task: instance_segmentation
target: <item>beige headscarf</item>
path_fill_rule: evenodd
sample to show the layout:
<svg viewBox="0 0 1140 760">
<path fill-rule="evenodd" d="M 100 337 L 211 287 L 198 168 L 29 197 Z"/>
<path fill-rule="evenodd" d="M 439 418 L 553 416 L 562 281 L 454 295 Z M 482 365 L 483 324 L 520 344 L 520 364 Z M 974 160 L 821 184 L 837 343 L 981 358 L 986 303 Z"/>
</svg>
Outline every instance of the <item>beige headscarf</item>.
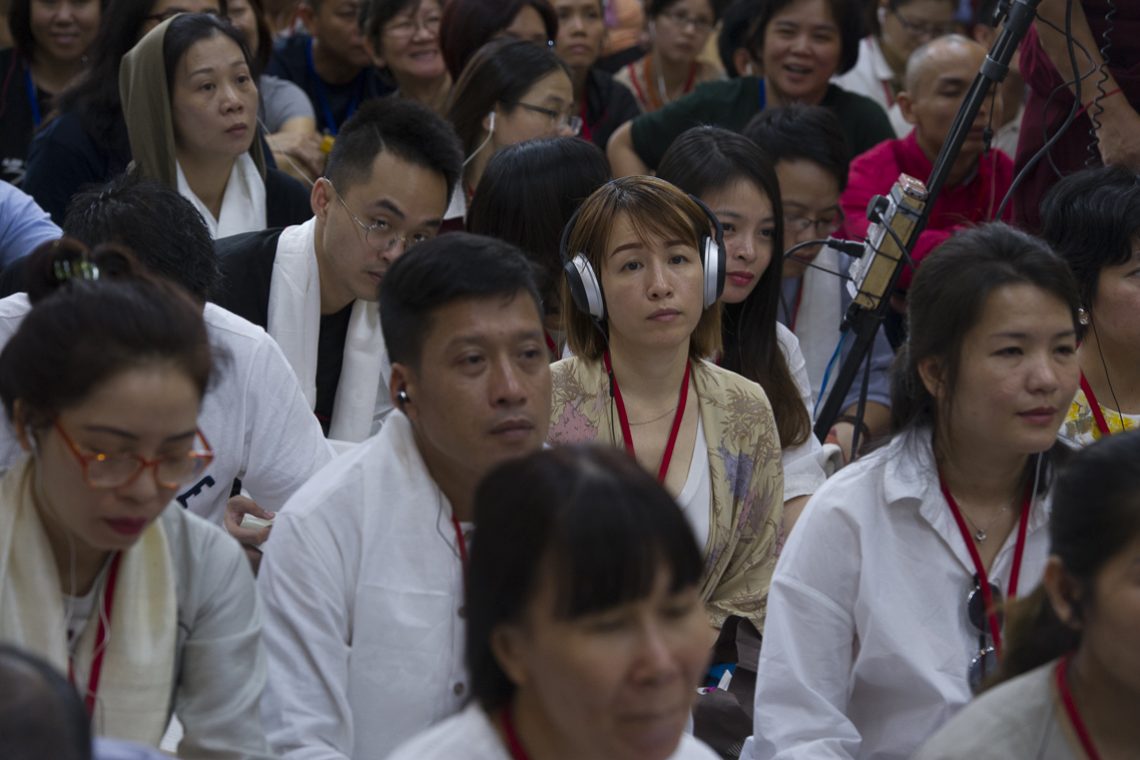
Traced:
<svg viewBox="0 0 1140 760">
<path fill-rule="evenodd" d="M 175 16 L 161 23 L 146 34 L 121 60 L 119 82 L 123 113 L 126 122 L 133 159 L 132 171 L 139 173 L 143 178 L 156 180 L 171 188 L 177 188 L 176 153 L 170 94 L 167 85 L 163 48 L 166 33 Z M 265 179 L 266 167 L 261 138 L 258 130 L 249 151 L 262 178 Z"/>
<path fill-rule="evenodd" d="M 92 725 L 95 734 L 158 746 L 167 724 L 173 688 L 177 641 L 177 590 L 165 532 L 159 519 L 147 527 L 134 545 L 121 554 L 110 618 L 106 623 L 105 647 Z M 10 469 L 0 482 L 0 639 L 40 655 L 63 673 L 68 673 L 67 622 L 59 573 L 33 498 L 34 460 L 29 459 Z M 76 686 L 83 695 L 95 656 L 95 641 L 107 583 L 97 590 L 96 607 L 77 643 L 74 666 Z"/>
</svg>

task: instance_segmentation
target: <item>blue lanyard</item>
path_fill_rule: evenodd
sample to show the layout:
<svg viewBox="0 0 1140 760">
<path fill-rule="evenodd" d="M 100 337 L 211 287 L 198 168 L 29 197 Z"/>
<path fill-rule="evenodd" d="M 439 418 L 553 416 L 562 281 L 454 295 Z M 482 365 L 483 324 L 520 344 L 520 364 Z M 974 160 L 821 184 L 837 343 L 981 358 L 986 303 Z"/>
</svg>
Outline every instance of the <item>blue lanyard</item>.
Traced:
<svg viewBox="0 0 1140 760">
<path fill-rule="evenodd" d="M 24 72 L 25 86 L 28 101 L 31 111 L 34 128 L 38 128 L 41 122 L 41 113 L 36 88 L 29 69 L 25 68 Z"/>
<path fill-rule="evenodd" d="M 766 83 L 764 77 L 760 77 L 758 85 L 758 110 L 763 111 L 766 106 Z"/>
<path fill-rule="evenodd" d="M 307 66 L 314 83 L 315 93 L 318 99 L 323 113 L 326 126 L 325 132 L 335 137 L 338 132 L 338 125 L 334 117 L 323 81 L 317 73 L 315 68 L 313 56 L 313 38 L 309 37 L 306 49 Z M 363 70 L 356 78 L 356 89 L 349 104 L 345 117 L 345 121 L 352 116 L 359 105 L 361 90 L 363 86 L 361 78 L 364 74 Z"/>
</svg>

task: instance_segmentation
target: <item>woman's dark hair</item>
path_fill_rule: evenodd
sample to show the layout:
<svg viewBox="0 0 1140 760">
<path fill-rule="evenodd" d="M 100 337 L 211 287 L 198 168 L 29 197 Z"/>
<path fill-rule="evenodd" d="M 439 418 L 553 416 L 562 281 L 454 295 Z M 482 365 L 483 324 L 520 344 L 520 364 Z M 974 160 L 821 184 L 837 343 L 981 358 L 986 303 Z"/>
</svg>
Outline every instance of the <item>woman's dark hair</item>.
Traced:
<svg viewBox="0 0 1140 760">
<path fill-rule="evenodd" d="M 34 61 L 36 44 L 31 27 L 31 0 L 10 0 L 7 16 L 8 25 L 14 48 L 21 58 L 27 61 Z M 107 10 L 108 0 L 99 0 L 101 17 L 101 21 Z"/>
<path fill-rule="evenodd" d="M 0 353 L 0 400 L 11 420 L 16 399 L 26 407 L 26 423 L 35 426 L 50 425 L 60 411 L 83 401 L 97 386 L 124 370 L 154 361 L 171 362 L 184 372 L 202 395 L 210 380 L 213 360 L 200 305 L 173 283 L 151 276 L 123 249 L 105 245 L 90 251 L 78 241 L 66 238 L 39 246 L 27 262 L 27 293 L 33 307 Z"/>
<path fill-rule="evenodd" d="M 836 179 L 840 193 L 846 188 L 851 157 L 851 152 L 838 117 L 832 109 L 826 107 L 795 104 L 780 108 L 766 109 L 751 119 L 741 133 L 756 143 L 774 162 L 804 160 L 817 165 Z"/>
<path fill-rule="evenodd" d="M 90 760 L 92 756 L 91 722 L 83 702 L 67 679 L 47 662 L 39 657 L 9 644 L 0 644 L 0 756 L 8 760 Z"/>
<path fill-rule="evenodd" d="M 440 30 L 440 47 L 448 70 L 453 80 L 458 80 L 473 55 L 483 46 L 505 30 L 522 10 L 528 7 L 534 9 L 542 19 L 549 42 L 557 39 L 558 18 L 549 0 L 450 0 L 444 7 Z"/>
<path fill-rule="evenodd" d="M 475 518 L 480 537 L 472 548 L 466 586 L 466 660 L 474 699 L 490 714 L 510 703 L 515 687 L 497 662 L 490 643 L 497 626 L 521 621 L 543 582 L 555 583 L 554 613 L 557 618 L 571 620 L 649 596 L 660 570 L 667 571 L 673 593 L 699 584 L 702 558 L 684 515 L 664 488 L 630 457 L 609 446 L 551 448 L 499 466 L 486 477 L 475 492 Z"/>
<path fill-rule="evenodd" d="M 825 4 L 828 8 L 839 31 L 840 43 L 840 59 L 835 74 L 844 74 L 854 67 L 858 57 L 859 43 L 863 36 L 862 9 L 858 0 L 825 0 Z M 757 8 L 757 15 L 745 40 L 745 45 L 756 60 L 761 60 L 765 30 L 774 16 L 800 0 L 761 0 Z"/>
<path fill-rule="evenodd" d="M 658 168 L 657 176 L 689 194 L 703 199 L 706 195 L 729 187 L 739 181 L 747 181 L 768 198 L 772 206 L 774 234 L 771 240 L 771 261 L 748 297 L 736 304 L 723 304 L 722 323 L 723 345 L 722 366 L 762 385 L 771 402 L 782 448 L 801 445 L 811 433 L 811 422 L 777 339 L 777 310 L 782 284 L 783 214 L 778 183 L 772 164 L 758 146 L 744 136 L 716 127 L 694 127 L 678 137 L 666 152 Z"/>
<path fill-rule="evenodd" d="M 1075 283 L 1065 263 L 1042 241 L 1002 223 L 991 223 L 956 234 L 926 257 L 917 271 L 908 293 L 908 340 L 900 349 L 894 366 L 891 394 L 891 424 L 894 431 L 921 425 L 929 425 L 939 430 L 938 419 L 951 404 L 960 370 L 961 351 L 965 336 L 978 321 L 991 294 L 1004 287 L 1023 284 L 1032 285 L 1060 300 L 1068 308 L 1074 329 L 1078 329 L 1077 311 L 1079 304 Z M 918 368 L 920 362 L 935 357 L 941 364 L 940 375 L 945 387 L 945 401 L 940 405 L 923 384 Z"/>
<path fill-rule="evenodd" d="M 728 77 L 737 78 L 743 73 L 736 70 L 733 56 L 737 49 L 748 46 L 747 38 L 754 19 L 759 12 L 763 0 L 735 0 L 723 13 L 717 39 L 718 55 Z"/>
<path fill-rule="evenodd" d="M 227 37 L 236 44 L 241 51 L 247 67 L 252 74 L 256 69 L 243 34 L 226 18 L 207 13 L 188 13 L 176 16 L 169 23 L 162 41 L 162 51 L 168 97 L 173 98 L 174 90 L 174 81 L 178 65 L 191 46 L 201 41 L 220 35 Z"/>
<path fill-rule="evenodd" d="M 1130 169 L 1118 166 L 1109 166 L 1085 170 L 1063 178 L 1052 188 L 1041 203 L 1042 236 L 1066 262 L 1076 278 L 1082 305 L 1090 311 L 1096 298 L 1099 275 L 1104 268 L 1125 263 L 1131 259 L 1136 239 L 1140 236 L 1140 177 Z"/>
<path fill-rule="evenodd" d="M 247 0 L 250 6 L 251 12 L 255 21 L 256 28 L 254 33 L 257 39 L 257 53 L 254 60 L 255 66 L 252 70 L 255 77 L 259 77 L 267 68 L 272 54 L 274 39 L 265 13 L 263 0 Z"/>
<path fill-rule="evenodd" d="M 1105 565 L 1140 537 L 1140 468 L 1135 467 L 1140 458 L 1140 432 L 1133 431 L 1104 438 L 1073 455 L 1057 477 L 1053 492 L 1049 532 L 1052 555 L 1060 560 L 1064 572 L 1076 589 L 1076 597 L 1068 599 L 1077 623 L 1081 623 L 1094 600 L 1096 579 Z M 1032 594 L 1012 604 L 1008 614 L 1006 645 L 998 681 L 1008 680 L 1077 649 L 1081 639 L 1080 629 L 1065 623 L 1057 615 L 1043 587 L 1039 586 Z"/>
<path fill-rule="evenodd" d="M 120 145 L 123 152 L 130 152 L 123 120 L 119 83 L 119 69 L 122 58 L 141 38 L 141 28 L 153 10 L 156 0 L 111 0 L 101 16 L 100 28 L 89 53 L 90 62 L 83 74 L 57 97 L 56 112 L 76 112 L 81 118 L 87 132 L 99 143 L 107 146 Z M 220 12 L 226 13 L 226 0 L 218 0 Z"/>
<path fill-rule="evenodd" d="M 440 309 L 458 300 L 476 298 L 532 298 L 537 315 L 541 315 L 541 299 L 535 281 L 533 267 L 521 252 L 510 244 L 493 238 L 462 232 L 456 232 L 429 240 L 417 245 L 398 259 L 387 272 L 380 289 L 381 326 L 390 361 L 418 368 L 424 343 L 432 326 L 433 315 Z"/>
<path fill-rule="evenodd" d="M 528 42 L 507 38 L 493 40 L 482 47 L 473 55 L 452 90 L 446 111 L 460 138 L 465 155 L 472 154 L 484 137 L 483 119 L 499 105 L 505 106 L 504 110 L 513 110 L 522 96 L 540 80 L 556 71 L 562 71 L 570 78 L 568 67 L 550 50 Z"/>
<path fill-rule="evenodd" d="M 645 3 L 645 13 L 648 18 L 655 18 L 681 0 L 647 0 Z M 707 0 L 713 13 L 713 19 L 714 23 L 719 21 L 725 10 L 728 0 Z"/>
<path fill-rule="evenodd" d="M 562 267 L 558 250 L 562 229 L 581 203 L 610 178 L 609 164 L 601 150 L 593 144 L 575 137 L 557 137 L 510 145 L 497 152 L 488 163 L 467 217 L 467 227 L 469 232 L 495 237 L 518 246 L 536 265 L 539 288 L 548 313 L 557 306 Z"/>
</svg>

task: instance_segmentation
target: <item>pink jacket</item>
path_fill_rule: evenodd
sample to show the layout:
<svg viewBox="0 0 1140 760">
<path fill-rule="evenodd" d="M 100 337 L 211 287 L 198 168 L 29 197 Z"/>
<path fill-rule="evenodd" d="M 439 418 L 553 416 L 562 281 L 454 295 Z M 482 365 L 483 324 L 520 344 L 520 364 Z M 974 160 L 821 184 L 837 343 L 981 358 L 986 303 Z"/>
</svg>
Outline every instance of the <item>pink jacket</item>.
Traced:
<svg viewBox="0 0 1140 760">
<path fill-rule="evenodd" d="M 1002 151 L 991 150 L 979 160 L 977 170 L 964 182 L 955 186 L 945 185 L 935 203 L 926 228 L 919 237 L 911 256 L 916 265 L 930 252 L 960 228 L 992 220 L 1012 181 L 1013 163 Z M 854 159 L 850 167 L 847 187 L 839 201 L 847 221 L 839 234 L 848 239 L 863 240 L 870 224 L 866 216 L 867 205 L 875 194 L 887 195 L 901 172 L 926 182 L 934 166 L 920 148 L 913 131 L 907 137 L 882 142 Z M 899 289 L 908 289 L 913 273 L 910 267 L 905 267 L 899 281 Z M 1008 206 L 1003 221 L 1010 221 L 1011 211 Z"/>
</svg>

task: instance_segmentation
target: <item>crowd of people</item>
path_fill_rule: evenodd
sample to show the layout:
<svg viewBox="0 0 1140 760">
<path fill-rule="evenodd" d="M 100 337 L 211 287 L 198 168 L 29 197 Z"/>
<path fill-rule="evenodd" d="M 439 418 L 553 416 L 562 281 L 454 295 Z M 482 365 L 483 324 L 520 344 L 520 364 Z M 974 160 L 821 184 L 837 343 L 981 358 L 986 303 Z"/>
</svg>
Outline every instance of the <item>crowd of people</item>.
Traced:
<svg viewBox="0 0 1140 760">
<path fill-rule="evenodd" d="M 1135 758 L 1140 751 L 1140 167 L 1140 11 L 1116 0 L 1043 0 L 1011 68 L 952 146 L 952 126 L 1001 26 L 999 0 L 8 0 L 0 41 L 0 689 L 0 758 L 99 760 L 134 758 L 792 760 L 822 758 Z M 924 183 L 940 163 L 948 171 L 877 315 L 873 340 L 852 339 L 856 313 L 867 308 L 857 257 L 883 235 L 868 208 L 907 176 Z M 850 388 L 836 378 L 858 359 Z"/>
</svg>

